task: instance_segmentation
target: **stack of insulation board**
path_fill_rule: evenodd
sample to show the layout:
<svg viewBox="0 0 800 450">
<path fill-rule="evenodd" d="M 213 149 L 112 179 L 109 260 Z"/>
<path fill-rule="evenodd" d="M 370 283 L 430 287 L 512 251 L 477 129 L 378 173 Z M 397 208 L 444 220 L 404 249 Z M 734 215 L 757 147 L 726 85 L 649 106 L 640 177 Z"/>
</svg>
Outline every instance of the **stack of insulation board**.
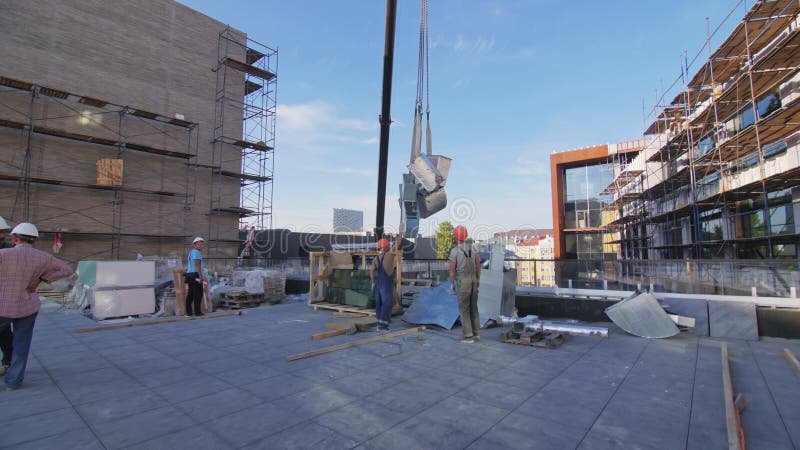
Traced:
<svg viewBox="0 0 800 450">
<path fill-rule="evenodd" d="M 98 320 L 113 317 L 122 317 L 136 315 L 151 314 L 155 312 L 155 261 L 79 261 L 78 266 L 78 283 L 86 288 L 93 317 Z"/>
</svg>

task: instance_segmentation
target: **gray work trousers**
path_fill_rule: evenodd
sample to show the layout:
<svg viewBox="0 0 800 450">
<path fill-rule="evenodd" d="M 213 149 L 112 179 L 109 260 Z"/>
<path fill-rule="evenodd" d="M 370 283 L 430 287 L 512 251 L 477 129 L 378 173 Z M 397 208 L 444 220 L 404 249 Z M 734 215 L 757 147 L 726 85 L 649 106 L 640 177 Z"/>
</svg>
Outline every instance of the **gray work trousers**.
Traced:
<svg viewBox="0 0 800 450">
<path fill-rule="evenodd" d="M 457 275 L 457 297 L 459 310 L 464 338 L 469 338 L 480 335 L 480 323 L 478 311 L 478 299 L 479 283 L 477 277 L 473 274 L 462 273 Z"/>
</svg>

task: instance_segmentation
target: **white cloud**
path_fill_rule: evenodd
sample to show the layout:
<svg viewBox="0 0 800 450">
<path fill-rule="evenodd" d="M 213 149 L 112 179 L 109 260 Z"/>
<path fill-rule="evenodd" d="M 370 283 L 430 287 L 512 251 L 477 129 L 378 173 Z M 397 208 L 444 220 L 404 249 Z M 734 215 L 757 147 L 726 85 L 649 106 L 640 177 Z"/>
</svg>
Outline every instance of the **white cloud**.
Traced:
<svg viewBox="0 0 800 450">
<path fill-rule="evenodd" d="M 318 149 L 324 149 L 329 143 L 345 143 L 358 145 L 371 143 L 378 129 L 377 121 L 368 121 L 358 118 L 346 117 L 338 111 L 335 106 L 325 101 L 317 100 L 304 103 L 277 105 L 277 136 L 279 136 L 281 147 L 298 147 L 303 150 Z"/>
<path fill-rule="evenodd" d="M 370 145 L 379 143 L 379 138 L 377 137 L 370 137 L 372 138 L 367 138 L 362 140 L 359 144 Z"/>
<path fill-rule="evenodd" d="M 465 37 L 462 33 L 458 33 L 452 47 L 455 52 L 464 53 L 474 53 L 476 54 L 487 53 L 493 49 L 495 45 L 495 41 L 494 37 L 489 37 L 479 36 L 472 38 Z"/>
</svg>

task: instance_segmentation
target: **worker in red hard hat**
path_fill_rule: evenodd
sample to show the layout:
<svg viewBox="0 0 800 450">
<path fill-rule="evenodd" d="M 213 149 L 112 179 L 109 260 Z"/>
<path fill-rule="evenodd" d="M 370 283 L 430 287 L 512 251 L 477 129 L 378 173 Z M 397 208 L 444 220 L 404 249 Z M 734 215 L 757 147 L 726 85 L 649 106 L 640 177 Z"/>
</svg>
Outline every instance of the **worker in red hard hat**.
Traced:
<svg viewBox="0 0 800 450">
<path fill-rule="evenodd" d="M 401 236 L 397 236 L 394 251 L 390 250 L 391 246 L 390 241 L 384 238 L 379 240 L 377 244 L 380 254 L 373 260 L 370 271 L 370 277 L 375 288 L 375 305 L 376 311 L 377 331 L 381 332 L 389 330 L 389 322 L 394 302 L 394 289 L 396 274 L 396 252 L 399 248 Z"/>
<path fill-rule="evenodd" d="M 466 241 L 468 234 L 465 226 L 456 226 L 453 231 L 453 235 L 458 244 L 451 250 L 450 257 L 450 268 L 449 268 L 451 288 L 457 294 L 460 318 L 462 324 L 463 336 L 461 342 L 468 343 L 473 343 L 475 339 L 480 339 L 480 322 L 478 312 L 478 297 L 480 273 L 480 258 L 477 252 Z"/>
</svg>

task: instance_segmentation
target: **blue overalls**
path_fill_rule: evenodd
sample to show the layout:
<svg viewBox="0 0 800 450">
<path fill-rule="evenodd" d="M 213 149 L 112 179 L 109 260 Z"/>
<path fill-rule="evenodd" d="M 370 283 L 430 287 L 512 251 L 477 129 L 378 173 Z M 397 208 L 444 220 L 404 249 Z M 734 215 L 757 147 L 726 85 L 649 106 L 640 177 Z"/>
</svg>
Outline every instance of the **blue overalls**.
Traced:
<svg viewBox="0 0 800 450">
<path fill-rule="evenodd" d="M 377 326 L 383 328 L 388 328 L 389 321 L 394 303 L 394 289 L 395 271 L 393 270 L 391 276 L 386 272 L 383 264 L 385 253 L 376 257 L 377 263 L 377 271 L 375 298 L 376 318 Z"/>
</svg>

